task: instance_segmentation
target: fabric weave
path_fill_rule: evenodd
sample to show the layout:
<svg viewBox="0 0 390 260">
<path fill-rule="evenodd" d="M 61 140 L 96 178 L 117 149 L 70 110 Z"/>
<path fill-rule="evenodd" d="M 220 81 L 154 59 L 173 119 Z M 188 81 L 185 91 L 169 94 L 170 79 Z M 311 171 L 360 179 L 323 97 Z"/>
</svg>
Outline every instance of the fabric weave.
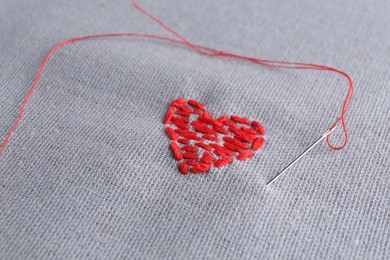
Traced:
<svg viewBox="0 0 390 260">
<path fill-rule="evenodd" d="M 273 185 L 266 188 L 265 183 L 328 129 L 339 113 L 348 83 L 337 75 L 316 71 L 275 70 L 237 61 L 199 56 L 186 48 L 150 40 L 134 39 L 97 40 L 68 46 L 58 52 L 49 63 L 41 81 L 26 108 L 25 116 L 0 159 L 0 259 L 388 259 L 390 255 L 390 149 L 389 49 L 390 1 L 255 1 L 194 1 L 186 0 L 144 1 L 138 3 L 194 42 L 224 50 L 264 58 L 317 63 L 336 67 L 349 73 L 356 83 L 356 97 L 347 117 L 351 140 L 345 151 L 333 152 L 324 141 Z M 2 141 L 17 116 L 21 103 L 46 52 L 57 43 L 66 39 L 89 34 L 119 32 L 140 32 L 168 35 L 132 8 L 127 1 L 0 0 L 0 136 Z M 233 114 L 259 119 L 267 131 L 266 144 L 251 160 L 235 163 L 203 175 L 183 175 L 178 172 L 162 123 L 170 101 L 180 96 L 205 103 L 214 116 Z M 342 132 L 337 129 L 333 138 L 341 140 Z"/>
</svg>

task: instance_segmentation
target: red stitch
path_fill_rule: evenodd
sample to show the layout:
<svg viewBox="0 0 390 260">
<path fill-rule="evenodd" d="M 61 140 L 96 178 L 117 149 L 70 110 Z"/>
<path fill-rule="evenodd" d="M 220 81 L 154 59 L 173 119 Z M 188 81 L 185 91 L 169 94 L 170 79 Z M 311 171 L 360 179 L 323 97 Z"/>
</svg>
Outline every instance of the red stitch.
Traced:
<svg viewBox="0 0 390 260">
<path fill-rule="evenodd" d="M 191 127 L 188 125 L 180 122 L 174 121 L 176 122 L 172 122 L 173 124 L 179 128 L 186 130 L 187 130 Z"/>
<path fill-rule="evenodd" d="M 211 116 L 208 110 L 204 110 L 203 115 L 204 118 L 211 118 Z"/>
<path fill-rule="evenodd" d="M 186 138 L 192 139 L 195 140 L 200 141 L 204 140 L 204 139 L 198 136 L 197 137 L 197 133 L 191 131 L 179 129 L 178 129 L 173 130 L 178 134 Z"/>
<path fill-rule="evenodd" d="M 253 134 L 254 135 L 258 134 L 258 132 L 256 130 L 248 128 L 244 126 L 243 127 L 242 125 L 241 130 L 249 134 Z"/>
<path fill-rule="evenodd" d="M 223 124 L 211 118 L 203 117 L 199 117 L 198 119 L 199 121 L 204 123 L 206 124 L 210 124 L 217 127 L 222 127 L 223 125 Z"/>
<path fill-rule="evenodd" d="M 212 129 L 207 127 L 208 126 L 202 126 L 197 124 L 193 124 L 194 129 L 199 132 L 213 135 L 217 135 L 217 132 Z"/>
<path fill-rule="evenodd" d="M 193 126 L 195 130 L 202 133 L 211 134 L 215 132 L 215 131 L 207 127 L 203 127 L 195 125 Z"/>
<path fill-rule="evenodd" d="M 252 147 L 253 150 L 258 150 L 263 146 L 264 142 L 265 141 L 263 137 L 259 137 L 261 138 L 256 139 L 253 144 Z"/>
<path fill-rule="evenodd" d="M 188 174 L 188 171 L 186 162 L 182 162 L 179 164 L 179 168 L 181 172 L 181 173 L 185 175 Z"/>
<path fill-rule="evenodd" d="M 192 124 L 190 125 L 204 127 L 208 127 L 208 125 L 203 122 L 199 121 L 194 121 L 190 123 Z"/>
<path fill-rule="evenodd" d="M 187 101 L 183 98 L 179 98 L 175 100 L 170 103 L 170 106 L 173 107 L 174 107 L 179 104 L 183 104 Z"/>
<path fill-rule="evenodd" d="M 237 135 L 245 136 L 248 135 L 247 133 L 233 126 L 230 126 L 228 129 L 232 132 Z"/>
<path fill-rule="evenodd" d="M 198 108 L 194 108 L 194 113 L 198 115 L 202 115 L 202 110 Z"/>
<path fill-rule="evenodd" d="M 179 116 L 171 116 L 167 121 L 169 125 L 174 127 L 167 127 L 166 130 L 171 139 L 183 145 L 180 147 L 173 141 L 171 145 L 175 157 L 178 161 L 185 159 L 179 165 L 180 170 L 183 174 L 187 174 L 188 172 L 199 173 L 210 170 L 211 164 L 218 168 L 233 162 L 233 156 L 240 160 L 246 160 L 254 155 L 253 151 L 260 149 L 264 142 L 264 138 L 259 137 L 259 132 L 262 128 L 258 121 L 253 121 L 251 126 L 243 126 L 251 123 L 249 120 L 234 115 L 229 117 L 223 116 L 217 119 L 213 119 L 204 105 L 196 101 L 184 101 L 180 98 L 179 101 L 173 102 L 174 110 L 171 106 L 170 111 Z M 223 141 L 223 144 L 219 145 L 220 137 Z M 191 139 L 197 141 L 192 144 Z M 194 117 L 189 117 L 192 115 L 199 115 Z M 184 104 L 188 104 L 192 109 Z"/>
<path fill-rule="evenodd" d="M 166 128 L 166 132 L 171 140 L 176 141 L 177 139 L 176 133 L 175 132 L 172 128 L 168 127 Z"/>
<path fill-rule="evenodd" d="M 232 162 L 234 161 L 229 157 L 225 157 L 221 159 L 216 161 L 214 164 L 214 166 L 218 168 L 226 165 L 231 163 Z"/>
<path fill-rule="evenodd" d="M 230 120 L 236 121 L 234 122 L 245 124 L 249 124 L 251 123 L 248 119 L 232 115 L 230 118 L 232 119 Z"/>
<path fill-rule="evenodd" d="M 189 104 L 198 108 L 203 109 L 205 108 L 205 105 L 197 101 L 193 100 L 188 100 L 188 104 Z"/>
<path fill-rule="evenodd" d="M 212 152 L 217 155 L 223 157 L 230 156 L 221 150 L 219 149 L 218 149 L 214 149 Z"/>
<path fill-rule="evenodd" d="M 243 149 L 237 146 L 230 143 L 224 143 L 223 146 L 228 149 L 233 151 L 240 152 L 240 153 L 243 152 Z"/>
<path fill-rule="evenodd" d="M 190 122 L 190 119 L 189 118 L 181 117 L 172 117 L 171 120 L 173 122 L 179 122 L 185 124 Z"/>
<path fill-rule="evenodd" d="M 208 134 L 201 136 L 205 139 L 217 142 L 219 141 L 218 137 L 215 135 L 211 135 Z"/>
<path fill-rule="evenodd" d="M 174 113 L 174 109 L 173 108 L 169 108 L 169 109 L 165 118 L 164 123 L 164 124 L 168 124 L 170 121 Z"/>
<path fill-rule="evenodd" d="M 214 130 L 219 133 L 227 135 L 228 133 L 229 135 L 229 132 L 223 128 L 222 127 L 214 126 L 213 125 L 213 130 Z"/>
<path fill-rule="evenodd" d="M 349 88 L 343 103 L 341 113 L 333 124 L 330 129 L 333 129 L 341 122 L 344 133 L 344 143 L 340 146 L 333 146 L 329 138 L 329 134 L 327 137 L 327 142 L 329 147 L 334 150 L 341 150 L 348 144 L 348 134 L 347 127 L 345 123 L 345 117 L 353 99 L 354 95 L 354 85 L 351 76 L 345 72 L 335 68 L 317 64 L 298 62 L 294 62 L 274 60 L 267 60 L 241 55 L 227 52 L 195 44 L 189 41 L 184 37 L 168 26 L 162 21 L 150 14 L 138 5 L 134 0 L 130 0 L 132 5 L 144 15 L 159 25 L 170 33 L 176 36 L 180 40 L 169 39 L 154 35 L 149 35 L 149 37 L 183 44 L 187 46 L 196 53 L 207 56 L 216 57 L 228 57 L 239 60 L 242 60 L 253 63 L 257 65 L 273 68 L 298 69 L 299 70 L 306 69 L 324 71 L 329 71 L 335 73 L 344 77 L 348 80 Z M 36 85 L 38 84 L 40 75 L 41 75 L 47 61 L 57 48 L 58 49 L 64 45 L 74 42 L 92 38 L 105 37 L 109 37 L 108 35 L 92 35 L 90 36 L 86 36 L 65 41 L 56 46 L 47 56 L 38 73 L 35 81 L 31 90 L 28 94 L 23 104 L 22 109 L 27 102 L 28 98 L 32 93 Z M 109 36 L 111 37 L 116 36 L 123 36 L 127 34 L 114 34 Z M 20 116 L 17 121 L 16 126 L 17 126 L 22 116 Z M 0 155 L 4 148 L 0 147 Z M 11 135 L 15 127 L 14 127 L 9 135 Z M 5 141 L 5 144 L 8 140 L 8 137 Z M 143 37 L 147 37 L 144 34 Z M 21 115 L 23 111 L 21 110 Z"/>
<path fill-rule="evenodd" d="M 181 138 L 177 141 L 182 144 L 186 144 L 190 143 L 190 140 L 189 139 L 185 139 Z"/>
<path fill-rule="evenodd" d="M 236 135 L 233 137 L 237 140 L 245 142 L 252 143 L 256 138 L 255 136 L 251 135 L 246 135 L 242 136 L 240 135 Z"/>
<path fill-rule="evenodd" d="M 223 124 L 228 126 L 231 127 L 235 127 L 236 126 L 236 122 L 226 120 L 226 121 L 223 122 Z"/>
<path fill-rule="evenodd" d="M 181 98 L 177 99 L 171 102 L 170 105 L 171 107 L 180 108 L 180 106 L 184 105 L 186 101 L 184 98 Z"/>
<path fill-rule="evenodd" d="M 199 149 L 197 147 L 191 146 L 185 146 L 181 147 L 182 150 L 188 152 L 194 152 L 192 153 L 198 152 Z"/>
<path fill-rule="evenodd" d="M 10 139 L 22 120 L 25 108 L 40 81 L 45 68 L 48 62 L 57 51 L 67 45 L 93 39 L 125 37 L 138 37 L 158 40 L 172 43 L 185 45 L 195 52 L 202 55 L 214 57 L 229 57 L 237 60 L 241 60 L 253 63 L 257 65 L 273 68 L 298 69 L 306 69 L 324 71 L 329 71 L 345 77 L 348 81 L 349 85 L 348 91 L 343 103 L 341 113 L 330 128 L 333 129 L 340 123 L 344 132 L 344 141 L 341 146 L 335 146 L 331 143 L 329 134 L 326 139 L 329 147 L 334 150 L 341 150 L 347 145 L 349 137 L 345 121 L 345 117 L 349 109 L 354 96 L 354 85 L 351 76 L 344 72 L 338 69 L 322 65 L 298 62 L 293 62 L 273 60 L 267 60 L 230 53 L 192 43 L 157 18 L 150 14 L 138 5 L 134 0 L 130 0 L 133 6 L 144 15 L 161 26 L 168 32 L 176 36 L 177 39 L 148 34 L 134 33 L 116 33 L 92 35 L 83 36 L 66 40 L 59 43 L 52 48 L 45 56 L 40 66 L 33 82 L 29 90 L 24 98 L 20 108 L 19 113 L 9 132 L 5 136 L 0 147 L 0 155 L 3 153 Z M 266 131 L 260 131 L 262 135 Z"/>
<path fill-rule="evenodd" d="M 245 152 L 243 152 L 239 154 L 236 158 L 239 160 L 245 160 L 252 157 L 254 154 L 253 152 L 247 151 Z"/>
<path fill-rule="evenodd" d="M 225 116 L 223 116 L 217 119 L 217 121 L 223 124 L 224 122 L 228 120 L 228 118 L 225 114 Z"/>
<path fill-rule="evenodd" d="M 180 151 L 179 147 L 176 143 L 172 142 L 171 144 L 171 148 L 175 158 L 179 161 L 183 159 L 183 157 Z"/>
<path fill-rule="evenodd" d="M 194 166 L 200 164 L 195 160 L 190 159 L 186 161 L 188 165 Z"/>
<path fill-rule="evenodd" d="M 205 128 L 209 127 L 204 123 L 199 121 L 195 121 L 191 122 L 191 125 L 194 127 L 202 128 L 207 127 Z"/>
<path fill-rule="evenodd" d="M 234 145 L 239 147 L 243 149 L 248 149 L 249 147 L 248 145 L 237 140 L 233 138 L 229 137 L 223 137 L 223 140 Z"/>
<path fill-rule="evenodd" d="M 198 158 L 198 154 L 190 153 L 183 153 L 182 156 L 183 158 L 188 159 L 196 159 Z"/>
<path fill-rule="evenodd" d="M 192 110 L 184 104 L 180 104 L 176 105 L 177 108 L 185 112 L 193 113 L 192 112 Z"/>
<path fill-rule="evenodd" d="M 195 121 L 191 123 L 195 130 L 196 130 L 203 133 L 213 134 L 215 135 L 217 134 L 213 129 L 209 128 L 208 127 L 205 123 L 197 121 Z"/>
<path fill-rule="evenodd" d="M 202 117 L 198 117 L 198 121 L 206 124 L 212 124 L 213 122 L 214 121 L 210 118 Z"/>
<path fill-rule="evenodd" d="M 210 144 L 208 145 L 215 149 L 213 152 L 215 153 L 216 149 L 217 151 L 229 156 L 233 156 L 235 153 L 230 150 L 229 150 L 222 146 L 215 144 Z M 219 155 L 218 153 L 217 155 Z"/>
<path fill-rule="evenodd" d="M 176 109 L 175 114 L 188 117 L 189 116 L 191 115 L 191 112 L 189 112 L 181 110 L 177 110 Z"/>
<path fill-rule="evenodd" d="M 209 151 L 210 151 L 213 149 L 208 145 L 200 142 L 196 142 L 195 145 Z"/>
<path fill-rule="evenodd" d="M 206 150 L 200 160 L 202 162 L 208 164 L 212 164 L 215 160 L 215 158 L 208 152 Z"/>
<path fill-rule="evenodd" d="M 265 135 L 265 131 L 263 127 L 259 122 L 255 121 L 253 121 L 252 124 L 256 129 L 260 135 Z"/>
<path fill-rule="evenodd" d="M 209 170 L 210 170 L 210 165 L 208 164 L 204 164 L 200 163 L 202 164 L 198 164 L 194 166 L 190 169 L 191 172 L 196 173 L 200 173 L 205 172 Z"/>
</svg>

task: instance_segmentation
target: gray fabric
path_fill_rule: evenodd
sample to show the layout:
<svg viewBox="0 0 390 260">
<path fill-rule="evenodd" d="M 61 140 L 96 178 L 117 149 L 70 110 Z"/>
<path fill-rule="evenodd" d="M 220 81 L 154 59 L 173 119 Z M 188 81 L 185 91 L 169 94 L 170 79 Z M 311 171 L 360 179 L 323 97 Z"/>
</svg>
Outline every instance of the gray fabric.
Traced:
<svg viewBox="0 0 390 260">
<path fill-rule="evenodd" d="M 59 51 L 49 63 L 41 82 L 26 108 L 25 116 L 0 160 L 0 259 L 314 259 L 390 259 L 389 93 L 390 1 L 255 1 L 191 1 L 167 0 L 163 1 L 141 1 L 140 4 L 196 43 L 258 57 L 318 63 L 337 67 L 351 74 L 356 82 L 356 98 L 347 117 L 351 141 L 345 151 L 333 152 L 323 142 L 273 186 L 266 187 L 265 182 L 323 133 L 337 116 L 347 88 L 347 81 L 328 72 L 273 70 L 241 62 L 201 57 L 184 48 L 149 40 L 133 39 L 100 40 L 71 45 Z M 103 32 L 143 32 L 167 35 L 164 31 L 131 8 L 127 1 L 0 0 L 0 136 L 2 141 L 17 116 L 20 105 L 46 52 L 55 44 L 70 37 Z M 267 131 L 267 144 L 254 158 L 202 175 L 181 175 L 170 152 L 162 123 L 169 102 L 180 95 L 204 102 L 214 115 L 233 114 L 261 120 Z M 333 139 L 340 142 L 343 135 L 339 128 Z"/>
</svg>

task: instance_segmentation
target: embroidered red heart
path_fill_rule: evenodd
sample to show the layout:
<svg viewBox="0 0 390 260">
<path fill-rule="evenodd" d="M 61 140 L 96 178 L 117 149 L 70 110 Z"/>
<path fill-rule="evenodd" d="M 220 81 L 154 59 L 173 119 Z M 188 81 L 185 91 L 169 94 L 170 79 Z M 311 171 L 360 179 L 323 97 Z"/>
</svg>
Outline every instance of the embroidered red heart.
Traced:
<svg viewBox="0 0 390 260">
<path fill-rule="evenodd" d="M 171 149 L 175 158 L 179 161 L 179 168 L 182 173 L 187 174 L 189 170 L 193 173 L 201 173 L 210 170 L 212 166 L 221 167 L 233 162 L 235 158 L 239 160 L 245 160 L 251 158 L 255 152 L 263 146 L 265 133 L 264 129 L 259 122 L 236 116 L 223 116 L 217 119 L 213 119 L 203 103 L 193 100 L 188 100 L 180 98 L 171 102 L 170 106 L 165 119 L 166 131 L 171 141 Z"/>
</svg>

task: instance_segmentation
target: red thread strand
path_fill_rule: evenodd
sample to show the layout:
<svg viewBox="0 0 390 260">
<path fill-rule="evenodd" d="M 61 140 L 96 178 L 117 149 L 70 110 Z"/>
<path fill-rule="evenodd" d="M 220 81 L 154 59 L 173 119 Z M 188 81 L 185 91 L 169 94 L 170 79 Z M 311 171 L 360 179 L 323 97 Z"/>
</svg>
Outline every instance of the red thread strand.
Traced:
<svg viewBox="0 0 390 260">
<path fill-rule="evenodd" d="M 194 108 L 194 113 L 198 115 L 202 115 L 202 110 L 198 108 Z"/>
<path fill-rule="evenodd" d="M 265 135 L 265 131 L 263 127 L 259 122 L 255 121 L 253 121 L 252 124 L 256 129 L 257 130 L 259 134 L 264 135 Z"/>
<path fill-rule="evenodd" d="M 205 139 L 212 141 L 218 142 L 218 137 L 215 135 L 211 135 L 208 134 L 201 136 Z"/>
<path fill-rule="evenodd" d="M 238 123 L 246 124 L 250 124 L 250 121 L 248 119 L 232 115 L 230 118 L 232 118 L 230 119 Z"/>
<path fill-rule="evenodd" d="M 261 149 L 261 148 L 263 145 L 265 141 L 266 140 L 262 137 L 261 137 L 257 139 L 253 142 L 252 149 L 256 151 L 260 149 Z"/>
<path fill-rule="evenodd" d="M 225 135 L 229 133 L 228 131 L 221 127 L 214 126 L 213 129 L 214 130 L 219 133 L 224 134 L 225 134 Z"/>
<path fill-rule="evenodd" d="M 224 141 L 225 141 L 234 145 L 241 148 L 242 149 L 249 149 L 249 146 L 248 145 L 233 138 L 229 137 L 223 137 Z"/>
<path fill-rule="evenodd" d="M 177 139 L 177 136 L 175 132 L 172 128 L 168 127 L 166 128 L 166 132 L 171 140 L 174 141 L 178 140 Z"/>
<path fill-rule="evenodd" d="M 252 143 L 254 139 L 255 141 L 256 137 L 257 136 L 251 135 L 236 135 L 233 137 L 237 140 L 245 142 Z"/>
<path fill-rule="evenodd" d="M 205 105 L 195 100 L 188 100 L 188 104 L 189 104 L 195 107 L 200 109 L 204 109 L 205 107 Z"/>
<path fill-rule="evenodd" d="M 177 127 L 181 129 L 187 130 L 190 129 L 190 126 L 186 124 L 181 122 L 176 121 L 172 123 Z"/>
<path fill-rule="evenodd" d="M 171 118 L 172 122 L 177 122 L 185 124 L 190 122 L 189 118 L 179 117 L 181 118 L 177 117 L 173 117 Z"/>
<path fill-rule="evenodd" d="M 194 132 L 186 130 L 179 129 L 175 129 L 175 132 L 183 137 L 188 138 L 186 139 L 191 139 L 199 141 L 203 140 L 203 138 L 199 137 L 196 132 Z"/>
<path fill-rule="evenodd" d="M 195 145 L 204 149 L 208 151 L 211 151 L 212 149 L 213 148 L 208 145 L 200 142 L 196 142 Z"/>
<path fill-rule="evenodd" d="M 250 158 L 253 157 L 254 153 L 249 151 L 247 151 L 240 153 L 236 158 L 239 160 L 245 160 Z"/>
<path fill-rule="evenodd" d="M 200 160 L 202 163 L 211 164 L 215 161 L 214 157 L 208 152 L 207 151 L 205 152 L 204 153 Z"/>
<path fill-rule="evenodd" d="M 234 160 L 229 157 L 224 157 L 224 158 L 217 160 L 214 164 L 214 166 L 218 168 L 226 165 L 232 163 L 230 162 L 234 162 L 232 161 Z"/>
<path fill-rule="evenodd" d="M 170 108 L 167 113 L 165 120 L 164 119 L 164 124 L 168 124 L 170 121 L 174 113 L 174 109 L 172 108 Z"/>
<path fill-rule="evenodd" d="M 193 166 L 198 165 L 198 162 L 196 160 L 190 159 L 186 161 L 188 165 Z"/>
<path fill-rule="evenodd" d="M 180 138 L 178 141 L 179 143 L 184 144 L 189 144 L 190 142 L 190 140 L 188 139 Z"/>
<path fill-rule="evenodd" d="M 180 149 L 179 147 L 176 143 L 172 142 L 171 144 L 171 148 L 175 158 L 179 161 L 183 159 L 183 156 L 181 152 L 180 153 Z"/>
<path fill-rule="evenodd" d="M 211 118 L 211 116 L 208 110 L 205 110 L 203 113 L 203 117 L 206 118 Z"/>
<path fill-rule="evenodd" d="M 177 151 L 176 145 L 172 145 L 172 149 L 175 153 L 175 158 L 181 158 L 185 161 L 179 163 L 179 169 L 184 174 L 188 174 L 188 167 L 192 166 L 190 171 L 194 173 L 199 173 L 208 171 L 213 163 L 216 168 L 233 162 L 233 155 L 239 160 L 245 160 L 250 158 L 254 155 L 254 151 L 259 150 L 262 146 L 264 142 L 264 138 L 259 133 L 259 129 L 263 128 L 256 120 L 254 124 L 249 120 L 245 118 L 231 115 L 230 119 L 226 116 L 222 117 L 217 120 L 210 117 L 204 117 L 204 113 L 197 113 L 195 110 L 207 111 L 202 103 L 195 100 L 187 101 L 184 99 L 179 99 L 172 102 L 168 114 L 172 114 L 171 109 L 174 108 L 183 111 L 187 109 L 186 103 L 194 107 L 190 115 L 198 115 L 194 117 L 170 117 L 169 122 L 166 127 L 166 130 L 170 136 L 176 135 L 175 140 L 182 145 L 180 148 L 183 153 Z M 189 138 L 198 138 L 198 133 L 204 133 L 202 141 L 197 141 L 192 145 Z M 224 142 L 222 147 L 219 143 L 219 135 Z M 201 148 L 204 152 L 200 158 L 198 153 L 202 153 Z M 230 125 L 228 128 L 231 132 L 224 128 Z M 218 161 L 215 156 L 221 157 Z M 175 129 L 171 128 L 173 125 Z"/>
<path fill-rule="evenodd" d="M 192 111 L 191 109 L 184 104 L 178 103 L 176 103 L 176 108 L 180 109 L 182 111 L 191 113 Z"/>
<path fill-rule="evenodd" d="M 209 164 L 201 163 L 199 164 L 198 164 L 194 166 L 190 169 L 191 172 L 196 173 L 200 173 L 205 172 L 209 170 L 210 170 L 210 166 Z"/>
<path fill-rule="evenodd" d="M 243 131 L 246 133 L 253 135 L 254 135 L 258 134 L 258 130 L 257 132 L 256 130 L 252 129 L 242 126 L 241 129 Z"/>
<path fill-rule="evenodd" d="M 333 72 L 336 73 L 346 78 L 349 84 L 349 88 L 343 103 L 340 115 L 331 126 L 330 129 L 336 127 L 339 122 L 341 122 L 345 138 L 343 144 L 340 146 L 333 146 L 330 140 L 330 135 L 327 136 L 327 142 L 329 147 L 334 150 L 341 150 L 348 144 L 348 133 L 345 121 L 345 117 L 354 96 L 354 86 L 352 78 L 346 73 L 338 69 L 326 66 L 309 63 L 295 62 L 261 59 L 254 58 L 222 51 L 215 49 L 197 45 L 192 43 L 175 31 L 166 25 L 160 20 L 148 13 L 140 7 L 132 0 L 130 0 L 134 7 L 138 9 L 142 13 L 160 25 L 165 29 L 180 39 L 182 43 L 186 45 L 198 53 L 206 56 L 229 57 L 247 61 L 263 66 L 274 68 L 299 69 L 308 69 Z"/>
<path fill-rule="evenodd" d="M 230 143 L 224 143 L 223 146 L 227 149 L 237 152 L 243 152 L 244 149 L 240 147 Z"/>
<path fill-rule="evenodd" d="M 236 125 L 236 122 L 230 121 L 224 121 L 223 124 L 230 127 L 236 127 L 237 123 Z"/>
<path fill-rule="evenodd" d="M 194 153 L 198 152 L 199 149 L 197 147 L 191 146 L 183 146 L 181 149 L 184 151 L 188 152 L 192 152 Z"/>
<path fill-rule="evenodd" d="M 209 144 L 209 145 L 216 150 L 212 151 L 215 152 L 222 153 L 223 155 L 232 156 L 234 155 L 234 152 L 230 151 L 230 150 L 225 148 L 225 147 L 215 144 Z"/>
<path fill-rule="evenodd" d="M 348 133 L 345 120 L 345 117 L 351 104 L 354 94 L 354 85 L 351 77 L 346 73 L 338 69 L 326 66 L 308 63 L 260 59 L 227 52 L 192 43 L 158 19 L 147 12 L 143 9 L 134 1 L 130 0 L 132 5 L 147 17 L 161 26 L 167 31 L 177 37 L 178 40 L 172 38 L 140 33 L 121 33 L 107 34 L 91 35 L 69 39 L 62 42 L 53 47 L 48 53 L 44 59 L 36 75 L 32 85 L 22 103 L 17 117 L 9 132 L 4 139 L 0 148 L 0 155 L 3 153 L 11 137 L 17 128 L 23 117 L 25 108 L 28 102 L 35 90 L 39 82 L 45 68 L 49 60 L 56 51 L 67 45 L 78 42 L 95 39 L 121 37 L 138 37 L 158 40 L 172 43 L 185 45 L 197 53 L 208 56 L 217 57 L 229 57 L 235 59 L 246 61 L 259 65 L 274 68 L 297 69 L 307 69 L 325 71 L 336 73 L 346 78 L 349 84 L 349 88 L 341 108 L 341 112 L 339 116 L 329 129 L 334 129 L 341 121 L 342 128 L 344 133 L 344 140 L 341 146 L 335 146 L 330 142 L 330 134 L 327 138 L 327 142 L 330 148 L 334 150 L 341 150 L 348 144 Z M 189 116 L 191 113 L 187 111 L 176 111 L 176 114 L 183 116 Z M 202 116 L 207 117 L 211 117 L 207 109 Z M 182 99 L 178 99 L 173 104 L 181 103 Z"/>
<path fill-rule="evenodd" d="M 196 131 L 208 134 L 216 135 L 217 134 L 215 130 L 212 129 L 207 127 L 207 125 L 205 125 L 205 124 L 198 121 L 195 121 L 191 123 L 193 127 Z"/>
<path fill-rule="evenodd" d="M 191 112 L 188 111 L 178 110 L 174 112 L 176 113 L 175 114 L 182 116 L 186 116 L 187 117 L 191 115 Z"/>
<path fill-rule="evenodd" d="M 214 149 L 212 152 L 216 155 L 222 157 L 228 157 L 229 155 L 222 150 L 220 149 Z M 234 153 L 233 154 L 234 156 Z"/>
<path fill-rule="evenodd" d="M 206 124 L 210 124 L 217 127 L 222 127 L 223 125 L 222 123 L 218 122 L 218 121 L 211 118 L 205 117 L 199 117 L 198 119 L 199 121 L 204 123 Z"/>
<path fill-rule="evenodd" d="M 182 162 L 179 164 L 179 168 L 181 172 L 181 173 L 185 175 L 189 173 L 188 172 L 187 163 L 186 162 Z"/>
<path fill-rule="evenodd" d="M 217 121 L 223 124 L 224 122 L 228 120 L 228 118 L 225 114 L 225 116 L 223 116 L 217 119 Z"/>
<path fill-rule="evenodd" d="M 197 159 L 198 157 L 198 155 L 193 153 L 183 153 L 182 156 L 183 158 L 188 159 Z"/>
<path fill-rule="evenodd" d="M 176 104 L 184 104 L 186 101 L 187 100 L 183 98 L 179 98 L 177 99 L 176 99 L 170 103 L 171 108 L 172 107 L 176 106 Z"/>
<path fill-rule="evenodd" d="M 229 130 L 230 131 L 237 135 L 245 136 L 249 135 L 247 133 L 233 126 L 231 126 L 228 128 Z"/>
</svg>

